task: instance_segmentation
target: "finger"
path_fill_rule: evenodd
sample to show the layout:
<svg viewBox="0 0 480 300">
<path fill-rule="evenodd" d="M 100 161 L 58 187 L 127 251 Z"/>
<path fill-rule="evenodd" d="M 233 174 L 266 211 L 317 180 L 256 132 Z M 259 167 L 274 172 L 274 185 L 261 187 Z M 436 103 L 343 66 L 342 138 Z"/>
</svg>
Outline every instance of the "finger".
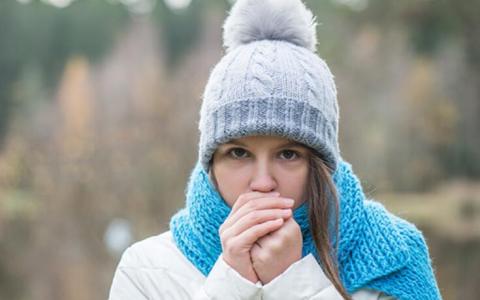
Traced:
<svg viewBox="0 0 480 300">
<path fill-rule="evenodd" d="M 292 208 L 294 204 L 294 200 L 292 199 L 280 197 L 266 197 L 264 198 L 256 198 L 250 200 L 245 204 L 237 211 L 229 216 L 225 222 L 225 227 L 230 227 L 240 219 L 251 212 L 251 211 L 267 209 L 288 209 Z"/>
<path fill-rule="evenodd" d="M 239 235 L 246 230 L 251 227 L 255 225 L 260 224 L 272 220 L 278 219 L 280 218 L 285 219 L 289 218 L 292 214 L 291 209 L 267 209 L 263 210 L 256 210 L 252 211 L 244 216 L 231 226 L 223 232 L 223 238 L 233 237 Z"/>
<path fill-rule="evenodd" d="M 237 211 L 247 203 L 254 199 L 258 198 L 271 197 L 277 197 L 281 194 L 277 192 L 264 193 L 260 192 L 249 192 L 240 195 L 232 207 L 232 209 L 227 218 L 221 226 L 220 226 L 219 230 L 220 234 L 226 228 L 228 228 L 232 224 L 239 218 L 235 218 L 234 222 L 232 222 L 231 217 L 237 213 Z"/>
<path fill-rule="evenodd" d="M 235 238 L 237 244 L 246 246 L 250 247 L 261 237 L 267 234 L 272 231 L 276 230 L 283 225 L 283 217 L 278 219 L 272 220 L 259 224 L 253 226 L 246 230 Z"/>
<path fill-rule="evenodd" d="M 284 198 L 276 197 L 271 197 L 269 198 L 256 198 L 250 200 L 237 211 L 229 215 L 222 225 L 220 229 L 220 234 L 224 230 L 232 226 L 241 218 L 247 214 L 252 211 L 266 209 L 276 209 L 274 208 L 283 209 L 290 209 L 293 207 L 294 203 L 293 199 Z"/>
<path fill-rule="evenodd" d="M 237 200 L 232 207 L 232 213 L 235 213 L 238 209 L 251 200 L 256 198 L 265 197 L 276 197 L 280 195 L 280 193 L 276 192 L 267 193 L 257 192 L 248 192 L 250 193 L 245 193 L 240 195 Z"/>
</svg>

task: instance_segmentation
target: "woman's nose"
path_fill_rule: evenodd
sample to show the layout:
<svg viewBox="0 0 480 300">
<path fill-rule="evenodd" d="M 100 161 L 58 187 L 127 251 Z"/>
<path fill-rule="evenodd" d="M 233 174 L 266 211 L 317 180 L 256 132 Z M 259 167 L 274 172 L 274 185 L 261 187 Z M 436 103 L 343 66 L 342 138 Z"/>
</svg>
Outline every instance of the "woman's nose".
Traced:
<svg viewBox="0 0 480 300">
<path fill-rule="evenodd" d="M 270 166 L 267 164 L 263 164 L 256 167 L 253 173 L 250 183 L 250 187 L 251 191 L 264 192 L 266 193 L 274 191 L 277 189 L 277 183 Z"/>
</svg>

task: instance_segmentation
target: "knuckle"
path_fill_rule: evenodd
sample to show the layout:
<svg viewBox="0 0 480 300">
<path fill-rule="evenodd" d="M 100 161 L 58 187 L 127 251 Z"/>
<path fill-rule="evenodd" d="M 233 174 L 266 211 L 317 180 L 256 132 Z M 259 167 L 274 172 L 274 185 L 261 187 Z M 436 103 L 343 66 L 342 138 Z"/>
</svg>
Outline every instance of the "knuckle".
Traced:
<svg viewBox="0 0 480 300">
<path fill-rule="evenodd" d="M 232 251 L 232 244 L 231 240 L 227 239 L 223 240 L 222 239 L 222 244 L 224 252 L 229 253 L 233 252 Z"/>
<path fill-rule="evenodd" d="M 231 235 L 230 232 L 231 232 L 231 228 L 227 228 L 223 230 L 222 235 L 224 239 L 229 239 Z"/>
<path fill-rule="evenodd" d="M 237 251 L 239 247 L 239 244 L 237 240 L 232 238 L 228 240 L 227 245 L 228 252 L 231 254 L 235 254 Z"/>
<path fill-rule="evenodd" d="M 292 226 L 294 231 L 301 231 L 301 228 L 299 224 L 294 220 L 293 219 Z"/>
<path fill-rule="evenodd" d="M 275 252 L 277 252 L 282 249 L 284 244 L 282 240 L 278 239 L 279 240 L 272 241 L 271 246 L 271 250 Z"/>
<path fill-rule="evenodd" d="M 230 238 L 229 230 L 228 228 L 226 229 L 219 234 L 220 239 L 223 243 L 227 244 L 229 242 Z"/>
</svg>

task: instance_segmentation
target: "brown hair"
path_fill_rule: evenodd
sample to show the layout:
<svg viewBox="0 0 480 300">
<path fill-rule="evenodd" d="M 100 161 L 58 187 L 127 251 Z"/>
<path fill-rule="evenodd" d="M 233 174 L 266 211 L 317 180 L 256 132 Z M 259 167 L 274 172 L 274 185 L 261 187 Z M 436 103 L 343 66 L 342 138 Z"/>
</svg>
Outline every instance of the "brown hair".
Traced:
<svg viewBox="0 0 480 300">
<path fill-rule="evenodd" d="M 330 242 L 329 219 L 333 218 L 334 233 L 337 235 L 335 241 L 339 241 L 339 201 L 334 183 L 330 174 L 330 170 L 319 155 L 313 154 L 311 149 L 309 157 L 309 172 L 305 195 L 309 206 L 309 218 L 311 233 L 318 253 L 320 258 L 323 263 L 326 275 L 344 299 L 350 300 L 351 298 L 343 286 L 339 276 L 337 256 L 338 248 L 338 242 L 332 246 Z"/>
<path fill-rule="evenodd" d="M 316 151 L 305 145 L 301 145 L 310 150 L 308 155 L 309 167 L 308 178 L 304 195 L 304 199 L 308 199 L 309 213 L 309 222 L 312 236 L 321 261 L 322 261 L 326 275 L 344 299 L 348 300 L 352 299 L 343 286 L 339 276 L 337 256 L 338 248 L 338 243 L 331 245 L 330 240 L 329 219 L 333 217 L 333 231 L 336 235 L 336 241 L 339 241 L 339 235 L 338 231 L 339 223 L 339 201 L 334 183 L 330 174 L 330 170 Z M 217 183 L 213 169 L 213 156 L 209 163 L 210 165 L 211 176 L 216 187 L 218 189 Z"/>
</svg>

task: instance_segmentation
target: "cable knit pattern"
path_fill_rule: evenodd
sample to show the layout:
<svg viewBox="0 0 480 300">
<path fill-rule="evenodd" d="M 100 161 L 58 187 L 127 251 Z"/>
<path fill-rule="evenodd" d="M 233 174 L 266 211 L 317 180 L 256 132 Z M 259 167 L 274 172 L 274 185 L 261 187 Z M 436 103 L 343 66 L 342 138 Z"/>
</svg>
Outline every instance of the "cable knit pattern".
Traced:
<svg viewBox="0 0 480 300">
<path fill-rule="evenodd" d="M 248 95 L 251 97 L 255 97 L 262 98 L 272 96 L 274 87 L 273 71 L 265 67 L 270 65 L 274 65 L 275 61 L 276 51 L 276 46 L 270 43 L 262 47 L 256 47 L 251 59 L 251 63 L 250 72 L 246 74 L 248 76 L 247 79 L 251 93 Z"/>
<path fill-rule="evenodd" d="M 302 67 L 304 75 L 304 84 L 305 88 L 302 91 L 303 94 L 306 95 L 308 100 L 321 99 L 318 94 L 320 93 L 319 88 L 315 88 L 316 84 L 316 78 L 314 78 L 311 61 L 307 61 L 307 57 L 304 56 L 302 52 L 295 48 L 292 48 L 294 56 L 298 61 Z M 326 88 L 324 84 L 322 84 L 321 88 L 324 93 Z M 328 99 L 325 93 L 322 94 L 323 99 Z M 319 78 L 320 82 L 324 83 L 323 82 L 322 78 Z M 323 110 L 323 107 L 319 107 L 320 110 Z"/>
<path fill-rule="evenodd" d="M 338 255 L 341 280 L 350 294 L 361 288 L 371 288 L 403 300 L 441 299 L 432 268 L 427 246 L 421 233 L 414 225 L 391 214 L 379 203 L 366 199 L 359 181 L 353 172 L 350 164 L 340 159 L 338 168 L 332 176 L 340 198 L 339 251 Z M 198 161 L 190 176 L 186 196 L 186 206 L 174 215 L 169 224 L 176 244 L 184 254 L 206 277 L 222 251 L 218 230 L 230 212 L 230 208 L 225 202 L 210 181 L 208 175 Z M 294 211 L 294 218 L 301 228 L 303 239 L 303 256 L 311 253 L 318 258 L 308 224 L 308 208 L 306 202 Z"/>
</svg>

